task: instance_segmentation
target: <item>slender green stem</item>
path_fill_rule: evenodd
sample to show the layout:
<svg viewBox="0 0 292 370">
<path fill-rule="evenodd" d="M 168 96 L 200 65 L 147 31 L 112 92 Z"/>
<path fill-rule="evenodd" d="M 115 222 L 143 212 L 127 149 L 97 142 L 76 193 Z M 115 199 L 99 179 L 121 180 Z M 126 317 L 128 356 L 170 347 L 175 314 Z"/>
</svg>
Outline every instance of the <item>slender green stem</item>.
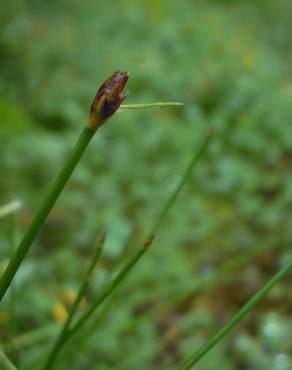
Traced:
<svg viewBox="0 0 292 370">
<path fill-rule="evenodd" d="M 82 327 L 89 318 L 102 303 L 113 293 L 115 289 L 124 279 L 144 254 L 147 250 L 145 248 L 141 248 L 125 265 L 115 278 L 111 281 L 101 293 L 95 300 L 91 306 L 87 311 L 77 322 L 70 331 L 70 336 L 71 336 Z"/>
<path fill-rule="evenodd" d="M 124 266 L 121 270 L 96 298 L 91 306 L 77 322 L 72 328 L 69 333 L 70 337 L 84 325 L 86 321 L 90 318 L 97 308 L 110 296 L 126 277 L 133 268 L 150 247 L 158 230 L 178 196 L 184 185 L 191 176 L 194 167 L 202 156 L 209 142 L 212 133 L 210 130 L 198 150 L 195 152 L 180 181 L 166 203 L 153 225 L 145 240 L 142 248 L 140 248 Z"/>
<path fill-rule="evenodd" d="M 74 315 L 81 301 L 84 296 L 92 275 L 97 264 L 100 258 L 101 254 L 105 241 L 105 233 L 99 240 L 95 252 L 88 269 L 86 273 L 80 288 L 75 301 L 69 314 L 67 326 L 67 328 L 69 328 L 72 321 Z"/>
<path fill-rule="evenodd" d="M 138 109 L 157 108 L 171 107 L 178 106 L 183 106 L 184 104 L 180 102 L 154 102 L 156 103 L 137 104 L 122 104 L 119 109 L 122 110 L 134 110 Z"/>
<path fill-rule="evenodd" d="M 173 192 L 170 196 L 164 207 L 154 223 L 149 234 L 148 234 L 150 238 L 154 236 L 157 232 L 169 211 L 170 210 L 179 194 L 186 183 L 190 178 L 192 174 L 193 169 L 199 161 L 204 153 L 208 145 L 210 140 L 213 133 L 213 129 L 209 129 L 209 130 L 201 145 L 197 151 L 196 151 L 179 182 Z"/>
<path fill-rule="evenodd" d="M 219 332 L 212 337 L 209 341 L 182 363 L 176 370 L 189 370 L 203 357 L 219 342 L 223 339 L 223 337 L 229 333 L 255 306 L 255 305 L 259 303 L 276 284 L 287 274 L 292 267 L 292 257 L 268 282 L 264 287 L 260 290 L 238 311 L 233 318 L 228 321 Z"/>
<path fill-rule="evenodd" d="M 80 159 L 96 130 L 89 129 L 88 127 L 84 127 L 78 140 L 70 155 L 64 165 L 36 214 L 31 224 L 11 259 L 0 281 L 0 302 L 10 285 L 17 271 L 28 252 L 32 244 L 45 221 L 48 215 L 63 189 Z"/>
<path fill-rule="evenodd" d="M 15 213 L 12 213 L 10 216 L 8 228 L 8 236 L 10 247 L 10 252 L 12 258 L 16 248 L 16 222 Z M 10 324 L 12 331 L 15 326 L 16 309 L 15 302 L 16 294 L 15 285 L 11 283 L 10 292 L 9 308 L 10 316 Z"/>
<path fill-rule="evenodd" d="M 48 356 L 43 369 L 47 370 L 51 368 L 59 352 L 65 343 L 71 323 L 73 319 L 77 309 L 81 301 L 84 296 L 94 269 L 100 257 L 101 253 L 105 240 L 105 234 L 99 239 L 95 253 L 92 258 L 89 266 L 84 277 L 76 298 L 72 306 L 67 319 L 64 324 Z"/>
<path fill-rule="evenodd" d="M 2 364 L 4 366 L 3 370 L 5 369 L 6 370 L 17 370 L 17 369 L 14 365 L 8 358 L 4 352 L 0 351 L 0 365 Z M 2 365 L 1 368 L 2 370 Z"/>
</svg>

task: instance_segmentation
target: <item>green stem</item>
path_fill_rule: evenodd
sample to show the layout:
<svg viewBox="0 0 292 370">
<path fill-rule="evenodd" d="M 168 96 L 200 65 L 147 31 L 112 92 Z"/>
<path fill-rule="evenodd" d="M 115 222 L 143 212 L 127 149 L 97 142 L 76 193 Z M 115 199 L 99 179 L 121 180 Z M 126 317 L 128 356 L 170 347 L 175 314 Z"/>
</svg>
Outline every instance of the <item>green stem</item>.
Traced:
<svg viewBox="0 0 292 370">
<path fill-rule="evenodd" d="M 226 323 L 220 331 L 216 334 L 204 345 L 181 364 L 176 370 L 189 370 L 203 357 L 219 342 L 223 339 L 223 337 L 229 333 L 255 306 L 255 305 L 259 303 L 274 286 L 287 274 L 292 267 L 292 257 L 273 277 L 270 281 L 249 300 L 235 315 L 231 320 Z"/>
<path fill-rule="evenodd" d="M 99 239 L 95 253 L 92 259 L 88 269 L 86 273 L 75 301 L 69 314 L 67 327 L 69 328 L 70 325 L 72 321 L 74 315 L 81 301 L 84 296 L 89 283 L 93 272 L 100 258 L 101 254 L 105 241 L 105 237 L 104 235 Z"/>
<path fill-rule="evenodd" d="M 78 140 L 70 155 L 64 165 L 36 214 L 31 224 L 18 247 L 12 257 L 0 281 L 0 302 L 10 285 L 17 271 L 28 252 L 32 244 L 45 221 L 48 215 L 63 189 L 70 177 L 73 171 L 81 157 L 94 134 L 96 130 L 89 129 L 88 127 L 84 127 Z"/>
<path fill-rule="evenodd" d="M 204 139 L 199 149 L 195 152 L 180 181 L 163 208 L 153 225 L 144 243 L 143 247 L 139 249 L 125 265 L 112 281 L 109 283 L 95 300 L 92 305 L 76 323 L 69 332 L 70 337 L 84 325 L 86 321 L 90 318 L 97 308 L 110 296 L 126 277 L 132 269 L 146 252 L 149 248 L 153 241 L 153 239 L 166 216 L 173 205 L 184 185 L 191 176 L 194 167 L 202 156 L 210 140 L 212 132 L 210 130 Z"/>
<path fill-rule="evenodd" d="M 71 336 L 82 327 L 100 305 L 113 293 L 115 289 L 124 279 L 144 254 L 147 250 L 145 248 L 141 248 L 125 265 L 115 278 L 111 281 L 98 297 L 95 300 L 91 306 L 87 311 L 77 322 L 70 331 L 70 336 Z"/>
<path fill-rule="evenodd" d="M 100 257 L 103 245 L 105 241 L 104 235 L 99 241 L 94 255 L 91 260 L 91 262 L 85 275 L 82 283 L 79 290 L 76 298 L 72 306 L 67 319 L 64 324 L 60 332 L 58 337 L 55 342 L 48 356 L 44 366 L 42 370 L 47 370 L 51 368 L 54 362 L 57 355 L 65 343 L 68 333 L 69 328 L 78 307 L 85 293 L 89 283 L 91 276 L 98 261 Z"/>
<path fill-rule="evenodd" d="M 180 181 L 177 185 L 173 192 L 170 196 L 164 207 L 154 223 L 149 234 L 148 234 L 150 238 L 154 236 L 157 232 L 169 211 L 173 205 L 176 199 L 184 186 L 190 178 L 192 174 L 193 169 L 199 161 L 204 153 L 208 145 L 213 133 L 213 129 L 209 129 L 207 134 L 197 152 L 193 156 Z"/>
<path fill-rule="evenodd" d="M 17 370 L 17 369 L 14 365 L 8 358 L 4 352 L 0 351 L 0 365 L 1 363 L 4 367 L 3 370 L 5 369 L 6 370 Z M 1 368 L 2 370 L 2 367 Z"/>
<path fill-rule="evenodd" d="M 122 110 L 134 110 L 139 109 L 156 108 L 160 108 L 178 106 L 183 106 L 184 104 L 180 102 L 154 102 L 156 103 L 137 104 L 122 104 L 119 109 Z"/>
<path fill-rule="evenodd" d="M 16 220 L 15 215 L 13 212 L 10 217 L 8 228 L 8 237 L 11 251 L 10 253 L 12 258 L 16 248 Z M 11 283 L 10 292 L 9 310 L 10 314 L 10 324 L 12 332 L 15 326 L 16 308 L 15 301 L 16 303 L 16 294 L 15 285 Z"/>
</svg>

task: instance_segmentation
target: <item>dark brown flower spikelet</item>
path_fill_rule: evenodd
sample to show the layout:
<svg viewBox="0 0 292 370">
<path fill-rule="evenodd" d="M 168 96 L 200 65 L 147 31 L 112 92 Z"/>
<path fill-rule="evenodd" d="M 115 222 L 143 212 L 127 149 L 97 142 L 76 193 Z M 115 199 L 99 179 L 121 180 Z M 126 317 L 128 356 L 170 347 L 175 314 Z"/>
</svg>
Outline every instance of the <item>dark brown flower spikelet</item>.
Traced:
<svg viewBox="0 0 292 370">
<path fill-rule="evenodd" d="M 115 113 L 122 103 L 126 96 L 121 93 L 128 80 L 129 76 L 129 72 L 120 71 L 116 71 L 103 83 L 97 92 L 91 107 L 88 123 L 88 128 L 96 129 L 106 122 L 107 119 Z"/>
</svg>

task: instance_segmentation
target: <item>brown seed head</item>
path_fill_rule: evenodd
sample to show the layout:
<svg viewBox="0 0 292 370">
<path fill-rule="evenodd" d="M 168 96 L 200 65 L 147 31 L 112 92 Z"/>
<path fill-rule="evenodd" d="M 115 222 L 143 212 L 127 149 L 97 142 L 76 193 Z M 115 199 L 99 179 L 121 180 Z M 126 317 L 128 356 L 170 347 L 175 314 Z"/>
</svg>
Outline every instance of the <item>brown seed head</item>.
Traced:
<svg viewBox="0 0 292 370">
<path fill-rule="evenodd" d="M 122 95 L 122 91 L 127 82 L 129 76 L 128 72 L 116 71 L 103 83 L 97 92 L 91 107 L 87 126 L 92 129 L 96 129 L 105 123 L 107 119 L 115 113 L 127 95 Z"/>
</svg>

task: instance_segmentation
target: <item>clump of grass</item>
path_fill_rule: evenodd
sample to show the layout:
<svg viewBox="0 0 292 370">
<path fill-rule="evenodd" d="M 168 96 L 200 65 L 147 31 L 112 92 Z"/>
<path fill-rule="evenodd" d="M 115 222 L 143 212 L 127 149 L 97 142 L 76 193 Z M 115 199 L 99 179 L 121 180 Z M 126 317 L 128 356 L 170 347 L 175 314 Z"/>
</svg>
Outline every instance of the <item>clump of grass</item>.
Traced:
<svg viewBox="0 0 292 370">
<path fill-rule="evenodd" d="M 41 228 L 46 220 L 51 210 L 59 197 L 90 142 L 96 132 L 120 107 L 126 96 L 121 93 L 126 84 L 129 77 L 129 73 L 117 71 L 110 76 L 101 86 L 97 92 L 93 102 L 91 108 L 87 124 L 82 130 L 78 139 L 75 145 L 51 187 L 45 196 L 43 202 L 36 213 L 31 224 L 24 235 L 19 245 L 14 252 L 6 269 L 0 280 L 0 301 L 2 300 L 23 260 L 24 260 Z M 0 215 L 8 212 L 12 212 L 19 205 L 14 203 L 1 210 Z M 168 106 L 177 105 L 177 103 L 164 103 Z M 143 108 L 143 104 L 139 104 L 139 108 Z M 155 103 L 151 103 L 151 106 L 155 106 Z M 133 104 L 130 109 L 134 109 Z"/>
<path fill-rule="evenodd" d="M 87 124 L 83 128 L 77 141 L 55 180 L 45 196 L 29 227 L 23 237 L 19 245 L 13 253 L 8 265 L 3 274 L 0 281 L 0 302 L 11 285 L 11 284 L 17 272 L 30 249 L 41 228 L 45 222 L 50 212 L 70 178 L 74 170 L 78 164 L 95 133 L 118 109 L 125 110 L 152 108 L 160 108 L 172 106 L 181 106 L 183 103 L 175 102 L 162 102 L 142 104 L 120 105 L 126 97 L 122 92 L 130 75 L 126 72 L 117 71 L 110 76 L 101 86 L 97 92 L 92 104 Z M 79 319 L 72 327 L 72 322 L 81 301 L 86 291 L 89 280 L 95 266 L 100 256 L 101 250 L 104 243 L 104 237 L 101 238 L 98 245 L 87 272 L 84 277 L 75 301 L 70 311 L 67 319 L 50 353 L 44 366 L 44 369 L 49 369 L 53 364 L 57 355 L 69 338 L 83 326 L 97 308 L 115 289 L 124 279 L 133 267 L 144 254 L 150 246 L 159 227 L 167 213 L 173 204 L 185 182 L 187 181 L 193 167 L 199 159 L 209 140 L 209 134 L 198 153 L 194 156 L 189 166 L 180 183 L 172 195 L 162 211 L 143 245 L 118 274 L 104 289 L 96 298 L 89 309 Z M 9 215 L 17 210 L 20 206 L 18 200 L 0 208 L 0 218 Z"/>
<path fill-rule="evenodd" d="M 199 148 L 195 150 L 193 155 L 177 186 L 170 195 L 164 206 L 154 222 L 150 230 L 147 234 L 142 245 L 123 267 L 119 272 L 104 288 L 96 297 L 85 313 L 70 327 L 75 310 L 71 310 L 70 314 L 63 327 L 50 352 L 44 365 L 43 370 L 48 370 L 52 368 L 58 354 L 64 345 L 75 333 L 79 331 L 92 316 L 98 308 L 102 305 L 104 301 L 112 295 L 117 287 L 122 283 L 138 262 L 144 255 L 153 243 L 156 236 L 163 222 L 179 195 L 184 186 L 190 178 L 193 172 L 195 166 L 203 155 L 207 147 L 213 132 L 210 129 L 202 142 Z M 84 293 L 84 286 L 86 286 L 88 279 L 88 273 L 87 273 L 82 283 L 75 302 L 76 302 L 82 293 Z M 74 302 L 73 308 L 77 306 Z M 95 257 L 93 257 L 93 262 Z"/>
</svg>

